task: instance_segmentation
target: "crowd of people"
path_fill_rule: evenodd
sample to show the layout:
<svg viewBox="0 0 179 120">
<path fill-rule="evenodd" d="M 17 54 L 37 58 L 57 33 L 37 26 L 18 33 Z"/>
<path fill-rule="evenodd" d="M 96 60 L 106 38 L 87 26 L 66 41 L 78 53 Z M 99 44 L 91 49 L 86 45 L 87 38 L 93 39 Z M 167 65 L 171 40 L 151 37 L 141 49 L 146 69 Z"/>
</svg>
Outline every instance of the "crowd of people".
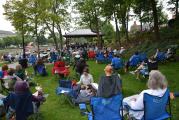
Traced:
<svg viewBox="0 0 179 120">
<path fill-rule="evenodd" d="M 94 45 L 72 45 L 63 48 L 63 53 L 62 51 L 60 56 L 56 51 L 51 51 L 49 58 L 38 58 L 37 54 L 33 53 L 28 56 L 28 60 L 29 64 L 33 66 L 35 75 L 38 73 L 43 76 L 48 75 L 45 64 L 46 60 L 54 64 L 52 71 L 53 74 L 59 74 L 59 76 L 63 78 L 69 74 L 69 69 L 71 61 L 67 61 L 67 57 L 73 58 L 73 69 L 76 73 L 79 78 L 78 82 L 73 83 L 74 88 L 78 93 L 76 98 L 72 98 L 72 102 L 79 103 L 83 102 L 90 101 L 91 97 L 97 96 L 98 97 L 109 98 L 118 94 L 123 94 L 123 88 L 122 83 L 124 82 L 121 77 L 117 70 L 124 69 L 125 73 L 130 70 L 130 66 L 136 68 L 132 73 L 136 74 L 138 80 L 140 75 L 140 74 L 148 76 L 147 89 L 142 91 L 138 94 L 124 98 L 123 103 L 128 105 L 131 109 L 137 109 L 143 110 L 144 108 L 143 98 L 145 93 L 155 96 L 162 97 L 166 92 L 168 88 L 168 84 L 166 78 L 158 69 L 158 58 L 159 50 L 157 50 L 156 54 L 149 58 L 142 53 L 136 52 L 131 56 L 129 60 L 125 62 L 122 58 L 126 51 L 122 46 L 120 50 L 109 48 L 111 47 L 100 49 L 100 50 Z M 7 119 L 14 117 L 18 120 L 26 120 L 28 116 L 34 113 L 33 108 L 34 102 L 38 109 L 41 102 L 45 101 L 42 89 L 38 89 L 36 94 L 31 94 L 29 87 L 29 77 L 22 65 L 18 64 L 15 69 L 9 68 L 8 69 L 8 65 L 3 65 L 0 74 L 1 83 L 0 87 L 4 87 L 10 91 L 7 97 L 3 95 L 3 99 L 0 99 L 0 106 L 4 106 L 7 111 L 6 115 Z M 90 68 L 87 63 L 89 51 L 94 51 L 96 56 L 102 54 L 107 59 L 111 54 L 112 56 L 110 60 L 104 70 L 105 75 L 100 76 L 99 83 L 95 83 L 93 76 L 90 72 Z M 131 116 L 136 119 L 142 119 L 144 115 L 144 111 L 131 111 L 124 108 L 124 113 L 127 113 Z M 173 57 L 171 50 L 169 49 L 165 55 L 167 58 Z M 177 93 L 170 93 L 171 99 L 175 99 L 179 94 Z"/>
<path fill-rule="evenodd" d="M 41 102 L 45 101 L 45 97 L 43 96 L 43 92 L 41 88 L 39 87 L 37 87 L 37 92 L 34 94 L 31 93 L 30 88 L 30 82 L 31 82 L 27 73 L 22 67 L 20 64 L 17 65 L 15 69 L 7 67 L 9 66 L 5 64 L 5 65 L 2 66 L 2 71 L 0 71 L 0 90 L 2 93 L 5 88 L 7 91 L 7 96 L 0 96 L 0 104 L 1 108 L 3 107 L 4 109 L 0 109 L 0 116 L 3 116 L 1 115 L 6 114 L 6 119 L 9 120 L 13 119 L 20 120 L 25 120 L 36 111 L 39 107 L 41 103 Z"/>
</svg>

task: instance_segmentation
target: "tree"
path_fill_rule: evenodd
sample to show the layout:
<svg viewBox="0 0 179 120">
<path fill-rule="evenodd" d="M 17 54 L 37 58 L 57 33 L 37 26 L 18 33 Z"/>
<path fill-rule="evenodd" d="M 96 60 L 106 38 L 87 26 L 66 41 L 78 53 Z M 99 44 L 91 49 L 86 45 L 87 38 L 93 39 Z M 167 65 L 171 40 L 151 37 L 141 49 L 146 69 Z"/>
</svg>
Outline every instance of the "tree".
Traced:
<svg viewBox="0 0 179 120">
<path fill-rule="evenodd" d="M 75 3 L 75 8 L 79 11 L 81 20 L 80 18 L 82 24 L 88 26 L 91 30 L 97 34 L 98 42 L 98 47 L 101 48 L 102 48 L 102 44 L 103 44 L 102 40 L 100 36 L 100 29 L 102 25 L 100 24 L 102 20 L 101 18 L 102 12 L 101 6 L 102 0 L 75 0 L 76 4 Z"/>
<path fill-rule="evenodd" d="M 5 5 L 3 6 L 5 11 L 4 15 L 5 15 L 8 20 L 11 21 L 12 25 L 16 28 L 15 29 L 21 33 L 22 40 L 23 42 L 22 41 L 23 45 L 23 58 L 27 57 L 25 55 L 25 35 L 27 31 L 28 27 L 29 29 L 28 22 L 28 15 L 27 17 L 25 12 L 27 8 L 25 7 L 28 2 L 26 0 L 20 1 L 11 0 L 7 0 Z"/>
<path fill-rule="evenodd" d="M 105 16 L 108 21 L 113 20 L 115 21 L 115 26 L 116 30 L 115 41 L 117 46 L 120 45 L 121 45 L 120 38 L 119 23 L 119 21 L 117 17 L 119 11 L 119 7 L 120 1 L 112 0 L 104 0 L 102 7 L 102 11 L 104 18 Z"/>
<path fill-rule="evenodd" d="M 69 14 L 67 10 L 68 6 L 68 0 L 48 0 L 48 5 L 47 3 L 46 9 L 42 14 L 42 19 L 45 25 L 45 27 L 50 33 L 54 40 L 55 45 L 57 50 L 59 51 L 58 39 L 55 33 L 57 30 L 60 36 L 60 46 L 62 50 L 63 37 L 62 36 L 62 28 L 67 28 L 68 26 L 68 22 L 70 21 Z"/>
<path fill-rule="evenodd" d="M 159 21 L 158 16 L 157 5 L 157 1 L 155 0 L 149 0 L 151 1 L 151 5 L 153 13 L 154 25 L 155 39 L 156 40 L 160 40 L 159 26 L 159 23 L 158 19 Z"/>
<path fill-rule="evenodd" d="M 101 32 L 105 34 L 105 35 L 103 39 L 108 43 L 112 43 L 113 41 L 112 40 L 114 39 L 115 33 L 114 29 L 112 25 L 113 24 L 111 24 L 108 22 L 104 24 L 101 29 L 103 31 Z M 116 40 L 115 43 L 116 45 Z"/>
</svg>

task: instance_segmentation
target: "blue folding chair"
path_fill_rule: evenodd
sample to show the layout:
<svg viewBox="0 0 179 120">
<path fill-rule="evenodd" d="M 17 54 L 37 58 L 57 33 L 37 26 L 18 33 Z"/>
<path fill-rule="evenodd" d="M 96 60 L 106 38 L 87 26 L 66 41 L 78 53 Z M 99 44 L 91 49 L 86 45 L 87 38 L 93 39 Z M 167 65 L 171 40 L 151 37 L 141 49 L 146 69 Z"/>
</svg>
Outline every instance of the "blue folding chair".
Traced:
<svg viewBox="0 0 179 120">
<path fill-rule="evenodd" d="M 86 104 L 79 104 L 79 105 L 81 112 L 82 115 L 86 115 L 88 116 L 88 120 L 122 120 L 123 118 L 123 114 L 122 112 L 122 116 L 120 112 L 122 108 L 122 100 L 123 98 L 121 94 L 117 94 L 119 95 L 116 95 L 110 98 L 94 97 L 91 98 L 90 106 L 91 105 L 92 112 L 89 112 L 86 106 Z"/>
<path fill-rule="evenodd" d="M 166 60 L 166 56 L 164 52 L 158 52 L 157 56 L 156 57 L 157 61 L 160 62 L 164 62 Z"/>
<path fill-rule="evenodd" d="M 113 58 L 112 61 L 112 65 L 115 70 L 118 70 L 123 68 L 124 66 L 123 60 L 120 58 Z"/>
<path fill-rule="evenodd" d="M 148 58 L 147 59 L 147 54 L 145 53 L 141 53 L 139 54 L 140 62 L 146 61 Z"/>
<path fill-rule="evenodd" d="M 113 52 L 111 52 L 108 54 L 108 58 L 107 62 L 111 62 L 113 58 Z"/>
<path fill-rule="evenodd" d="M 130 59 L 129 61 L 129 65 L 132 67 L 136 67 L 140 62 L 140 56 L 138 55 L 133 55 Z"/>
<path fill-rule="evenodd" d="M 102 63 L 105 62 L 105 58 L 103 53 L 98 53 L 96 56 L 97 63 L 98 62 Z"/>
<path fill-rule="evenodd" d="M 144 118 L 142 119 L 147 120 L 162 120 L 166 119 L 171 118 L 171 114 L 170 99 L 170 93 L 168 89 L 167 89 L 166 93 L 161 97 L 155 96 L 150 95 L 145 93 L 144 96 Z M 167 111 L 167 105 L 169 105 L 169 114 Z"/>
<path fill-rule="evenodd" d="M 38 58 L 34 55 L 30 55 L 29 60 L 28 58 L 28 63 L 32 65 L 34 65 L 36 63 L 37 59 Z"/>
<path fill-rule="evenodd" d="M 47 74 L 46 70 L 45 65 L 37 65 L 36 67 L 36 71 L 34 72 L 38 72 L 40 75 L 44 76 L 48 75 Z"/>
<path fill-rule="evenodd" d="M 123 103 L 126 109 L 134 111 L 144 111 L 144 115 L 142 119 L 140 120 L 162 120 L 166 119 L 171 118 L 171 114 L 170 99 L 170 93 L 168 89 L 167 90 L 163 96 L 161 97 L 150 95 L 146 93 L 144 93 L 144 100 L 143 98 L 144 105 L 144 109 L 142 110 L 135 110 L 130 108 L 130 106 L 129 106 L 125 103 Z M 169 106 L 169 114 L 167 111 L 167 106 Z M 135 120 L 135 118 L 131 118 L 133 119 Z"/>
<path fill-rule="evenodd" d="M 56 92 L 56 94 L 60 96 L 64 95 L 65 99 L 71 104 L 69 105 L 73 105 L 73 104 L 71 100 L 72 98 L 76 98 L 77 97 L 77 93 L 74 89 L 73 91 L 72 81 L 68 80 L 59 80 L 59 87 L 57 87 Z"/>
</svg>

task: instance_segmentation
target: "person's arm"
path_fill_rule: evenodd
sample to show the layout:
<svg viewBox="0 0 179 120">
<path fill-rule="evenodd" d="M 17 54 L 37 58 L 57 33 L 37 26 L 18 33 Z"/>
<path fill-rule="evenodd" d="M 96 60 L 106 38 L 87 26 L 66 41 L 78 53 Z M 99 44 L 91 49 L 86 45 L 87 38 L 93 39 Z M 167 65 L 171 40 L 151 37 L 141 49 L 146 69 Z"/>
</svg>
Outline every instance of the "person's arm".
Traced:
<svg viewBox="0 0 179 120">
<path fill-rule="evenodd" d="M 94 83 L 93 76 L 91 75 L 90 74 L 91 78 L 91 83 Z"/>
<path fill-rule="evenodd" d="M 99 81 L 97 93 L 97 96 L 100 96 L 98 97 L 102 96 L 102 83 L 103 79 L 102 81 L 103 77 L 101 77 Z"/>
<path fill-rule="evenodd" d="M 78 84 L 82 84 L 83 75 L 81 75 L 80 80 L 80 81 L 76 83 Z"/>
<path fill-rule="evenodd" d="M 144 92 L 141 92 L 138 97 L 131 100 L 130 107 L 135 110 L 143 110 L 144 106 L 143 101 Z"/>
<path fill-rule="evenodd" d="M 32 95 L 32 101 L 34 102 L 38 102 L 45 101 L 45 98 L 41 95 L 36 96 Z"/>
</svg>

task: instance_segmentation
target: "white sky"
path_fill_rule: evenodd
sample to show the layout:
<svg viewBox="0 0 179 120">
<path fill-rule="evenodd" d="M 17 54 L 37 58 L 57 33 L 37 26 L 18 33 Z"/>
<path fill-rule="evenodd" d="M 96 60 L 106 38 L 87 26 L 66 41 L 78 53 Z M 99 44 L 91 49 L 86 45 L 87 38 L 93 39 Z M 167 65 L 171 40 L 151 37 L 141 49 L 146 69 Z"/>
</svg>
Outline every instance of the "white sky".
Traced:
<svg viewBox="0 0 179 120">
<path fill-rule="evenodd" d="M 3 14 L 4 10 L 2 5 L 5 4 L 6 0 L 0 0 L 0 30 L 14 31 L 14 27 L 12 26 L 10 22 L 5 19 L 5 15 L 4 17 Z"/>
<path fill-rule="evenodd" d="M 2 5 L 5 4 L 6 0 L 0 0 L 0 30 L 14 31 L 14 27 L 12 26 L 10 22 L 5 19 L 5 16 L 3 16 L 4 9 L 3 9 Z M 168 15 L 170 19 L 172 15 L 171 14 L 167 9 L 166 11 L 167 4 L 165 3 L 169 0 L 161 0 L 159 1 L 163 1 L 165 9 L 164 11 L 168 14 Z M 130 27 L 133 23 L 135 21 L 130 21 L 129 24 L 129 29 Z M 73 15 L 71 16 L 76 16 L 74 15 Z M 137 24 L 139 24 L 138 21 Z"/>
</svg>

